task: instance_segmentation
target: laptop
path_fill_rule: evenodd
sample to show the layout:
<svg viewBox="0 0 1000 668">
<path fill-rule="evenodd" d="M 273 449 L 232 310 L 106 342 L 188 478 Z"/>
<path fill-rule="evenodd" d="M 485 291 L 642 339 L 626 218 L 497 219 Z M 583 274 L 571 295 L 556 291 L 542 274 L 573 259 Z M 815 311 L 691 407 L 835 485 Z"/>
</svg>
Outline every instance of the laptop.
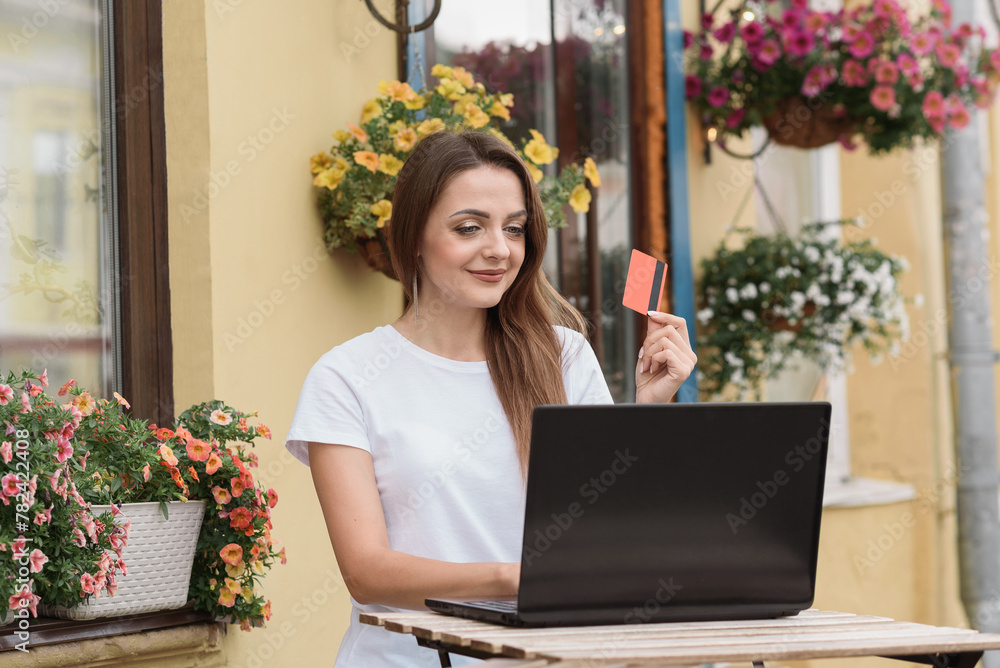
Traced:
<svg viewBox="0 0 1000 668">
<path fill-rule="evenodd" d="M 765 618 L 795 615 L 813 603 L 831 407 L 827 402 L 794 403 L 720 403 L 583 406 L 538 406 L 533 413 L 519 595 L 491 602 L 466 599 L 426 599 L 427 608 L 451 615 L 512 626 L 565 626 Z"/>
</svg>

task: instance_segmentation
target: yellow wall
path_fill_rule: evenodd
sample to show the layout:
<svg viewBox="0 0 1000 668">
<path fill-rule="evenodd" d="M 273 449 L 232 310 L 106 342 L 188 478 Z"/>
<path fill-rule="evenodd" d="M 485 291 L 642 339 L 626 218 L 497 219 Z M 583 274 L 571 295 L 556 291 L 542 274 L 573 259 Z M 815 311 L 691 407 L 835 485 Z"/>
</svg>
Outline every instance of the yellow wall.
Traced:
<svg viewBox="0 0 1000 668">
<path fill-rule="evenodd" d="M 242 410 L 257 410 L 274 432 L 274 440 L 258 447 L 260 480 L 277 490 L 280 500 L 273 513 L 274 535 L 287 546 L 288 565 L 275 567 L 265 579 L 264 592 L 273 600 L 273 616 L 267 627 L 246 634 L 231 626 L 223 644 L 230 666 L 312 666 L 325 655 L 332 663 L 351 608 L 331 548 L 307 469 L 282 448 L 301 384 L 310 366 L 331 347 L 397 317 L 403 300 L 396 284 L 366 268 L 359 258 L 338 253 L 331 257 L 324 248 L 307 158 L 332 144 L 331 131 L 358 120 L 363 102 L 374 95 L 377 80 L 395 78 L 395 37 L 379 26 L 357 0 L 291 0 L 280 4 L 234 0 L 169 0 L 163 9 L 175 399 L 178 408 L 216 397 Z"/>
</svg>

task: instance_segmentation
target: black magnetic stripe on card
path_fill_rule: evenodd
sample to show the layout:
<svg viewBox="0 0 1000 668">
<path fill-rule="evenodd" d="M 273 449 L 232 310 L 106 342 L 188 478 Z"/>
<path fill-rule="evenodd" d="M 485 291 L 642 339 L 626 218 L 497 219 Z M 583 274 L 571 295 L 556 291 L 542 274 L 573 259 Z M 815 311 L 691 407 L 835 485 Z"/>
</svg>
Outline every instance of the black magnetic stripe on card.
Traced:
<svg viewBox="0 0 1000 668">
<path fill-rule="evenodd" d="M 664 262 L 657 260 L 653 279 L 653 283 L 649 300 L 649 309 L 647 310 L 657 311 L 659 307 L 660 287 L 661 289 L 665 264 Z"/>
</svg>

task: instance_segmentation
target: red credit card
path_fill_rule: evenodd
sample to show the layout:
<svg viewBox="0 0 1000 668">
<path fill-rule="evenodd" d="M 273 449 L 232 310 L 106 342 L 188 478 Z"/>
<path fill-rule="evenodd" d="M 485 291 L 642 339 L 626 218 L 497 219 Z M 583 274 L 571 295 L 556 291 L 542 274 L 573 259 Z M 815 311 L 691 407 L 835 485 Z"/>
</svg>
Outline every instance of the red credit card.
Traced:
<svg viewBox="0 0 1000 668">
<path fill-rule="evenodd" d="M 667 265 L 663 262 L 638 250 L 633 249 L 631 256 L 622 303 L 623 305 L 644 315 L 651 310 L 658 311 L 662 293 L 666 278 L 666 271 Z"/>
</svg>

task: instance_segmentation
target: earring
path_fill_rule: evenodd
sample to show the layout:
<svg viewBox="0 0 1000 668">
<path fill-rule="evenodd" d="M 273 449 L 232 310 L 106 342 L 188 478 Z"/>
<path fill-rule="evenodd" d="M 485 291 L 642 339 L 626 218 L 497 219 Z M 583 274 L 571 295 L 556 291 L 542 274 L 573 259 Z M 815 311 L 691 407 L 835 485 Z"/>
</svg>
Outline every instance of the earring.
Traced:
<svg viewBox="0 0 1000 668">
<path fill-rule="evenodd" d="M 417 277 L 416 272 L 413 277 L 412 292 L 414 312 L 414 322 L 417 323 L 418 313 L 418 305 L 417 282 Z"/>
</svg>

